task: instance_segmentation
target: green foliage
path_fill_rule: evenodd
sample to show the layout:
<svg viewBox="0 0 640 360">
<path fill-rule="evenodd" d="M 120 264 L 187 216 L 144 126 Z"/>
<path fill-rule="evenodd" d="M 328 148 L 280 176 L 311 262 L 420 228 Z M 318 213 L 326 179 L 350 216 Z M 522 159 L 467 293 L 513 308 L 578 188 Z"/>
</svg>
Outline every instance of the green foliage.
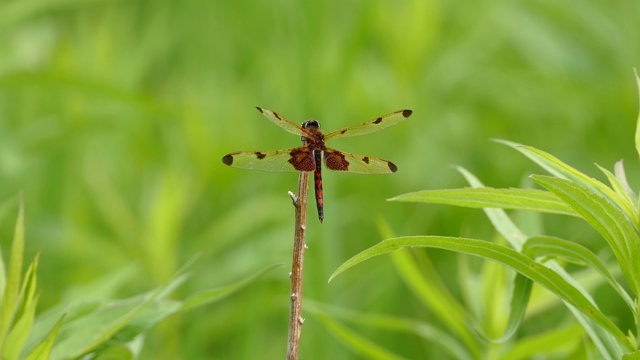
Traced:
<svg viewBox="0 0 640 360">
<path fill-rule="evenodd" d="M 469 339 L 463 328 L 465 323 L 473 322 L 473 309 L 465 310 L 440 286 L 431 287 L 434 281 L 414 270 L 414 276 L 408 277 L 403 269 L 413 262 L 408 252 L 399 250 L 414 248 L 436 248 L 474 256 L 499 263 L 517 272 L 511 291 L 510 315 L 502 337 L 493 340 L 487 331 L 476 325 L 479 336 L 498 343 L 512 339 L 525 316 L 531 296 L 531 287 L 534 283 L 545 288 L 562 300 L 571 311 L 603 358 L 612 359 L 634 356 L 638 349 L 640 315 L 638 311 L 640 264 L 640 248 L 638 196 L 629 188 L 621 162 L 616 165 L 615 174 L 600 167 L 610 182 L 610 187 L 566 164 L 555 157 L 541 150 L 511 142 L 500 141 L 508 146 L 519 151 L 554 176 L 532 175 L 530 179 L 548 191 L 529 189 L 487 189 L 470 172 L 460 169 L 472 187 L 465 189 L 424 191 L 402 195 L 391 199 L 397 201 L 447 204 L 475 208 L 484 208 L 495 229 L 506 239 L 507 245 L 463 237 L 417 236 L 392 237 L 357 254 L 341 265 L 331 276 L 330 280 L 352 267 L 376 256 L 390 253 L 395 257 L 402 257 L 401 265 L 396 265 L 398 272 L 419 297 L 426 297 L 427 287 L 434 293 L 429 295 L 432 300 L 425 302 L 461 340 Z M 616 264 L 623 276 L 623 282 L 612 275 L 608 267 L 589 249 L 572 241 L 555 237 L 530 235 L 519 229 L 503 209 L 578 216 L 592 226 L 604 239 L 616 259 Z M 628 334 L 601 311 L 588 290 L 560 265 L 560 260 L 567 260 L 593 270 L 614 289 L 633 317 L 637 328 L 628 330 Z M 541 353 L 551 354 L 557 350 L 554 337 L 548 336 L 534 342 L 540 347 L 520 346 L 514 340 L 514 349 L 506 354 L 516 358 L 529 357 Z M 629 285 L 629 293 L 623 284 Z M 467 347 L 473 344 L 465 340 Z M 640 77 L 638 89 L 640 94 Z"/>
<path fill-rule="evenodd" d="M 421 189 L 462 187 L 462 181 L 448 164 L 462 164 L 494 188 L 520 185 L 513 177 L 531 172 L 533 165 L 487 141 L 492 138 L 510 139 L 550 151 L 580 169 L 590 170 L 593 160 L 609 167 L 609 159 L 625 158 L 631 184 L 637 184 L 636 148 L 627 140 L 633 131 L 638 99 L 630 74 L 640 58 L 640 14 L 637 0 L 593 1 L 408 0 L 404 1 L 226 1 L 4 0 L 0 2 L 0 243 L 8 256 L 15 222 L 15 194 L 24 191 L 28 234 L 22 273 L 39 252 L 37 324 L 41 313 L 84 295 L 70 292 L 87 284 L 103 290 L 90 297 L 110 303 L 168 285 L 188 260 L 200 256 L 181 286 L 168 299 L 178 302 L 221 284 L 232 284 L 275 263 L 291 263 L 292 211 L 287 191 L 296 189 L 296 175 L 246 172 L 226 167 L 219 158 L 233 150 L 291 148 L 301 141 L 268 122 L 253 107 L 273 108 L 297 123 L 315 117 L 329 131 L 402 108 L 415 110 L 410 120 L 378 133 L 331 142 L 337 149 L 386 158 L 398 165 L 398 172 L 384 177 L 335 173 L 325 174 L 326 222 L 309 221 L 304 299 L 393 318 L 414 320 L 454 337 L 468 357 L 484 354 L 473 325 L 456 322 L 460 314 L 449 315 L 446 325 L 423 304 L 441 299 L 455 300 L 460 309 L 473 306 L 488 338 L 500 339 L 508 319 L 510 273 L 498 264 L 479 266 L 474 259 L 457 261 L 441 250 L 430 258 L 413 253 L 415 268 L 406 267 L 400 281 L 393 256 L 379 257 L 327 285 L 326 280 L 343 260 L 381 240 L 374 219 L 382 214 L 398 235 L 421 234 L 490 238 L 493 228 L 479 225 L 482 213 L 468 209 L 383 201 L 392 196 Z M 208 359 L 281 359 L 285 352 L 288 285 L 287 268 L 272 272 L 214 304 L 176 313 L 144 333 L 144 339 L 131 345 L 143 360 Z M 385 331 L 329 314 L 362 337 L 404 358 L 458 358 L 460 353 L 441 348 L 438 337 L 426 339 L 419 332 Z M 530 214 L 517 213 L 518 227 L 532 234 L 550 234 L 579 242 L 597 255 L 615 278 L 621 279 L 598 238 L 577 216 L 544 218 L 544 231 L 532 231 L 543 223 Z M 534 339 L 569 323 L 560 301 L 534 285 L 520 338 Z M 359 358 L 310 313 L 302 334 L 301 358 Z M 423 288 L 405 281 L 424 275 L 430 261 L 435 275 L 448 275 L 438 283 L 450 296 L 430 298 L 431 284 Z M 614 295 L 612 302 L 597 299 L 606 315 L 629 328 L 628 307 Z M 611 289 L 595 272 L 578 271 L 568 268 L 596 297 Z M 584 344 L 573 336 L 564 351 L 587 356 L 573 349 Z M 132 353 L 114 344 L 112 354 Z M 55 326 L 52 318 L 40 338 Z M 450 333 L 448 323 L 461 324 Z M 136 263 L 135 271 L 119 272 Z"/>
<path fill-rule="evenodd" d="M 181 272 L 165 285 L 129 298 L 114 300 L 107 297 L 134 274 L 135 268 L 127 269 L 89 286 L 72 290 L 73 296 L 69 297 L 59 306 L 48 311 L 36 319 L 36 306 L 38 301 L 37 280 L 36 274 L 38 267 L 39 256 L 29 265 L 22 280 L 21 271 L 25 241 L 25 229 L 22 196 L 10 254 L 8 272 L 0 256 L 0 293 L 2 297 L 0 304 L 0 340 L 1 358 L 8 360 L 37 360 L 78 358 L 89 355 L 98 359 L 137 359 L 145 332 L 169 316 L 217 301 L 247 285 L 256 275 L 222 288 L 203 291 L 183 301 L 171 300 L 170 296 L 188 277 Z"/>
<path fill-rule="evenodd" d="M 24 351 L 25 343 L 32 329 L 39 295 L 36 290 L 37 282 L 36 272 L 38 265 L 38 255 L 28 267 L 22 279 L 22 273 L 23 255 L 25 243 L 25 230 L 23 200 L 20 196 L 19 211 L 9 258 L 8 271 L 0 253 L 0 358 L 9 360 L 20 359 L 19 355 Z M 26 359 L 48 359 L 58 330 L 59 323 L 53 328 L 46 329 L 50 332 L 44 339 L 40 339 L 34 351 L 27 352 Z"/>
</svg>

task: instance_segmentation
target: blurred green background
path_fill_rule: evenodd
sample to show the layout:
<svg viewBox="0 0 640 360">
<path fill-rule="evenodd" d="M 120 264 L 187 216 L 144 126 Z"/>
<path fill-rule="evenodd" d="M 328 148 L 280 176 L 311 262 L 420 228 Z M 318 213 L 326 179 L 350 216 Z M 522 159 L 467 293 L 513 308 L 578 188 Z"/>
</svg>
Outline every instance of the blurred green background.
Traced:
<svg viewBox="0 0 640 360">
<path fill-rule="evenodd" d="M 391 159 L 400 169 L 394 175 L 372 176 L 325 173 L 325 222 L 321 226 L 310 208 L 304 298 L 363 311 L 407 316 L 430 321 L 430 312 L 414 300 L 385 257 L 368 262 L 327 285 L 328 276 L 346 259 L 381 240 L 375 221 L 382 217 L 399 235 L 432 234 L 492 238 L 493 232 L 480 211 L 384 201 L 394 195 L 425 189 L 462 187 L 466 183 L 450 165 L 463 165 L 492 187 L 520 186 L 528 173 L 541 171 L 512 150 L 488 140 L 502 138 L 539 147 L 594 176 L 601 177 L 593 163 L 609 168 L 619 159 L 625 159 L 630 182 L 637 183 L 639 167 L 633 140 L 639 102 L 632 68 L 640 66 L 640 4 L 637 0 L 431 1 L 230 1 L 2 0 L 0 10 L 0 200 L 15 204 L 17 194 L 24 190 L 29 257 L 41 250 L 40 281 L 42 310 L 58 302 L 67 287 L 94 281 L 134 262 L 141 265 L 137 280 L 123 294 L 146 290 L 167 280 L 185 262 L 199 254 L 190 279 L 176 296 L 235 282 L 273 263 L 285 264 L 223 301 L 169 319 L 148 335 L 143 359 L 284 358 L 287 328 L 289 272 L 293 233 L 293 210 L 286 192 L 296 188 L 297 175 L 244 171 L 223 166 L 220 158 L 230 151 L 286 148 L 299 145 L 299 139 L 268 122 L 253 107 L 269 108 L 298 123 L 309 118 L 319 119 L 325 132 L 404 108 L 415 111 L 410 120 L 378 133 L 332 142 L 337 149 Z M 351 359 L 355 357 L 311 314 L 302 332 L 301 358 Z M 358 327 L 360 334 L 407 358 L 426 358 L 436 350 L 420 339 Z M 598 236 L 578 221 L 548 217 L 546 233 L 601 246 Z M 6 250 L 13 230 L 15 207 L 5 207 L 0 220 L 1 246 Z M 444 264 L 454 256 L 433 251 L 433 260 L 442 262 L 444 278 L 455 283 L 455 268 Z"/>
</svg>

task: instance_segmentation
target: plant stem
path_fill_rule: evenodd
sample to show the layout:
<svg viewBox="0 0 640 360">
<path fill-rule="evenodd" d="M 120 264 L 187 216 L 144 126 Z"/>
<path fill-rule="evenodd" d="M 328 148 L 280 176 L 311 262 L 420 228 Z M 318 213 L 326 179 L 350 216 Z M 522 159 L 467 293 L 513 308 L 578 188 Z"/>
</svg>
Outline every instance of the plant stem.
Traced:
<svg viewBox="0 0 640 360">
<path fill-rule="evenodd" d="M 291 277 L 291 290 L 290 295 L 291 303 L 289 321 L 289 328 L 287 352 L 287 360 L 298 360 L 299 343 L 302 325 L 304 321 L 302 317 L 302 288 L 303 266 L 304 254 L 306 247 L 304 239 L 306 227 L 306 217 L 308 186 L 310 172 L 299 172 L 298 195 L 296 196 L 289 191 L 295 210 L 295 233 Z"/>
</svg>

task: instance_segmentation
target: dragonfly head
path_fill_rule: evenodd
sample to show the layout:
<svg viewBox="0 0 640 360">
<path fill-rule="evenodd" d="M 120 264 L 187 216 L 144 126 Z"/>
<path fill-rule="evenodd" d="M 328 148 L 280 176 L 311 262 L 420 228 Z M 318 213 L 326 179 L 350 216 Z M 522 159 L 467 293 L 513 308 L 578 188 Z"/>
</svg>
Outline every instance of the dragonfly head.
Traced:
<svg viewBox="0 0 640 360">
<path fill-rule="evenodd" d="M 319 122 L 313 119 L 310 119 L 302 123 L 302 128 L 303 128 L 311 132 L 315 132 L 319 130 L 320 129 L 320 125 Z"/>
</svg>

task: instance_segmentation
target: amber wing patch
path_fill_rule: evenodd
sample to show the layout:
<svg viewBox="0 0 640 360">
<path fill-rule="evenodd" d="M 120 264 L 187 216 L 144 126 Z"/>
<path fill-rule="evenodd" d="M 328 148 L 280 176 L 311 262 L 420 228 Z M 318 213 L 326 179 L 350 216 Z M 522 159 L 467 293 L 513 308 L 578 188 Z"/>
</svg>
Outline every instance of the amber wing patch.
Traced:
<svg viewBox="0 0 640 360">
<path fill-rule="evenodd" d="M 345 154 L 338 151 L 335 150 L 331 151 L 325 151 L 324 157 L 325 163 L 328 169 L 336 171 L 349 171 L 349 167 L 350 163 L 345 159 Z"/>
<path fill-rule="evenodd" d="M 305 147 L 297 148 L 293 149 L 288 153 L 292 156 L 288 161 L 296 170 L 301 171 L 315 171 L 315 161 L 313 157 L 312 153 L 310 149 Z"/>
</svg>

